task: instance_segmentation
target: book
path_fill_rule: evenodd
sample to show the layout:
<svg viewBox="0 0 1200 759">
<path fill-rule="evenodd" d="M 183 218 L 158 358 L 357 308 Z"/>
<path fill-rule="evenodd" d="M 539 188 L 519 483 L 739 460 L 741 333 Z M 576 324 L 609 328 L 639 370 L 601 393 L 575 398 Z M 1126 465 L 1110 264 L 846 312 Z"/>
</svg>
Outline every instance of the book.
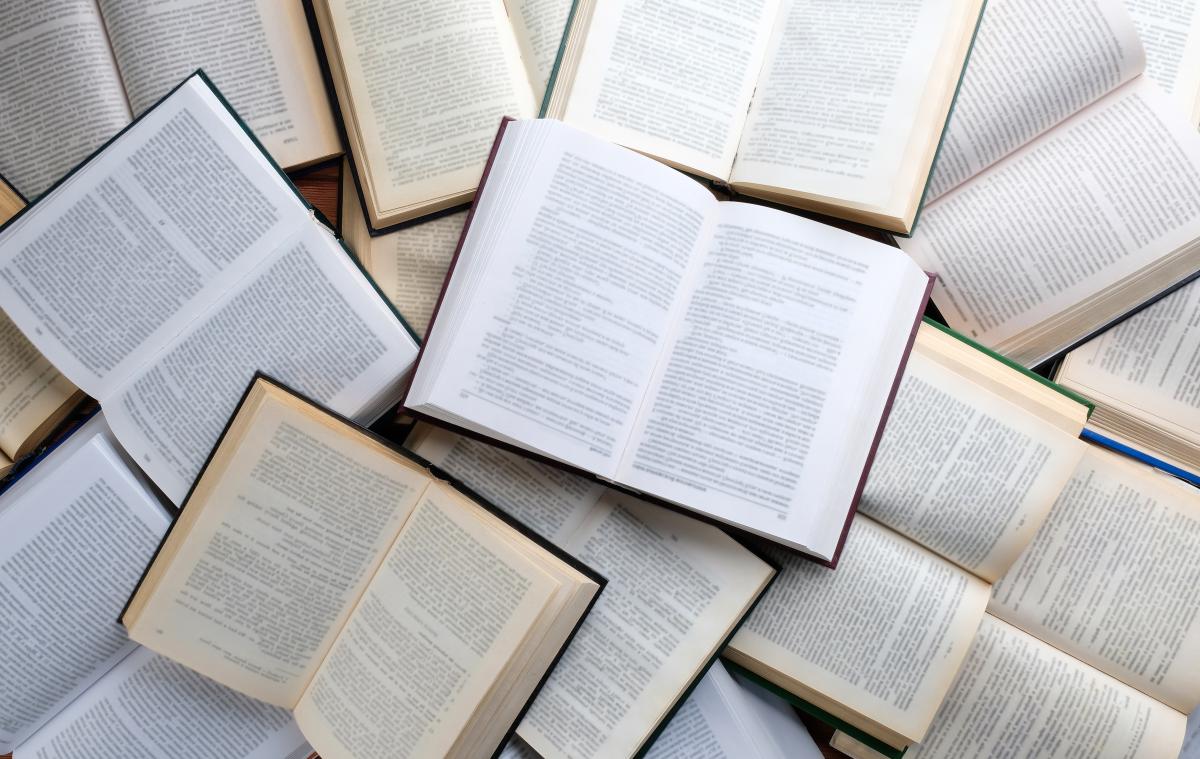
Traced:
<svg viewBox="0 0 1200 759">
<path fill-rule="evenodd" d="M 834 562 L 930 288 L 932 278 L 892 247 L 764 206 L 717 201 L 701 184 L 651 159 L 552 120 L 504 122 L 478 201 L 473 206 L 404 404 L 409 411 L 508 444 Z"/>
<path fill-rule="evenodd" d="M 988 5 L 932 177 L 919 231 L 897 244 L 923 267 L 938 274 L 933 300 L 950 327 L 1031 368 L 1055 358 L 1193 276 L 1200 268 L 1200 133 L 1144 74 L 1145 56 L 1134 25 L 1121 0 L 1068 0 L 1050 5 L 1033 0 L 997 0 Z"/>
<path fill-rule="evenodd" d="M 0 310 L 0 479 L 11 473 L 17 461 L 27 459 L 63 422 L 84 398 L 83 393 L 58 372 L 36 350 L 7 316 Z M 25 206 L 23 198 L 0 178 L 0 226 Z"/>
<path fill-rule="evenodd" d="M 1197 759 L 1200 755 L 1200 709 L 1192 712 L 1188 719 L 1184 743 L 1179 755 L 1179 759 Z"/>
<path fill-rule="evenodd" d="M 354 187 L 352 172 L 344 166 L 340 211 L 341 231 L 346 245 L 357 257 L 379 288 L 419 336 L 425 334 L 464 225 L 468 211 L 460 210 L 439 214 L 379 235 L 372 235 Z"/>
<path fill-rule="evenodd" d="M 1200 700 L 1200 602 L 1195 595 L 1195 568 L 1200 560 L 1200 490 L 1099 448 L 1091 448 L 1032 544 L 994 589 L 972 650 L 924 741 L 908 753 L 915 759 L 1006 754 L 1068 757 L 1083 749 L 1090 757 L 1177 757 L 1184 741 L 1187 717 Z"/>
<path fill-rule="evenodd" d="M 1200 400 L 1195 391 L 1196 364 L 1200 359 L 1200 283 L 1191 283 L 1068 353 L 1055 372 L 1055 381 L 1089 398 L 1097 407 L 1088 427 L 1106 437 L 1148 453 L 1191 474 L 1193 478 L 1200 474 Z"/>
<path fill-rule="evenodd" d="M 317 41 L 326 61 L 332 95 L 339 109 L 353 170 L 370 231 L 377 232 L 437 211 L 467 203 L 473 199 L 496 127 L 502 117 L 535 118 L 570 6 L 570 0 L 475 0 L 453 3 L 390 3 L 377 0 L 305 0 L 311 4 Z"/>
<path fill-rule="evenodd" d="M 911 233 L 984 4 L 982 0 L 910 0 L 829 5 L 803 0 L 698 5 L 680 0 L 649 6 L 633 0 L 577 0 L 542 112 L 744 194 L 905 234 Z"/>
<path fill-rule="evenodd" d="M 1156 83 L 1182 109 L 1193 125 L 1200 126 L 1200 8 L 1191 3 L 1176 3 L 1169 0 L 1125 0 L 1125 5 L 1134 23 L 1145 50 L 1146 60 L 1145 75 Z"/>
<path fill-rule="evenodd" d="M 802 703 L 807 711 L 852 728 L 895 750 L 923 740 L 970 646 L 986 608 L 991 584 L 1003 578 L 1047 520 L 1086 451 L 1078 436 L 1086 420 L 1086 406 L 929 324 L 922 324 L 838 569 L 834 573 L 773 546 L 767 552 L 783 566 L 779 575 L 722 656 Z"/>
<path fill-rule="evenodd" d="M 774 576 L 773 567 L 717 528 L 566 472 L 430 425 L 418 424 L 405 443 L 407 448 L 608 578 L 607 587 L 516 731 L 545 758 L 595 759 L 639 755 L 683 702 L 684 698 L 709 667 Z"/>
<path fill-rule="evenodd" d="M 430 469 L 360 427 L 260 376 L 252 383 L 120 618 L 133 640 L 240 693 L 292 711 L 305 738 L 321 755 L 346 757 L 479 756 L 494 753 L 513 728 L 604 585 L 599 576 L 442 479 Z"/>
<path fill-rule="evenodd" d="M 721 663 L 717 662 L 711 668 L 652 745 L 641 755 L 647 759 L 739 759 L 743 757 L 758 757 L 762 759 L 819 759 L 822 755 L 796 714 L 785 701 L 729 674 Z M 540 755 L 516 736 L 505 748 L 500 759 L 539 759 Z"/>
<path fill-rule="evenodd" d="M 5 138 L 0 144 L 0 171 L 27 197 L 36 198 L 64 174 L 149 108 L 193 70 L 204 68 L 219 84 L 278 163 L 291 169 L 341 154 L 341 145 L 302 8 L 298 3 L 261 0 L 165 3 L 157 0 L 64 0 L 48 4 L 5 0 L 0 6 L 6 33 L 0 43 L 0 69 L 10 73 L 0 85 L 0 108 L 5 112 Z"/>
<path fill-rule="evenodd" d="M 366 422 L 395 403 L 418 348 L 401 319 L 248 132 L 202 74 L 191 77 L 0 230 L 0 297 L 10 318 L 44 357 L 75 385 L 99 401 L 121 444 L 173 502 L 179 504 L 255 371 L 269 371 L 334 408 Z"/>
</svg>

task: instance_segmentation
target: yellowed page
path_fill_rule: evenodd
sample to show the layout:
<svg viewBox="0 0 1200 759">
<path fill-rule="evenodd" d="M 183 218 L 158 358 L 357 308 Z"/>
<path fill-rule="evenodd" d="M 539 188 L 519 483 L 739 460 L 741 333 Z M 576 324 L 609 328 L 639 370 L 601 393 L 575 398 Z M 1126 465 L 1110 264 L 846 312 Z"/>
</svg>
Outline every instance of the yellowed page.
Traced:
<svg viewBox="0 0 1200 759">
<path fill-rule="evenodd" d="M 1177 756 L 1184 737 L 1185 716 L 990 615 L 985 615 L 968 658 L 924 742 L 906 752 L 906 759 L 963 759 L 967 757 L 1038 757 L 1042 759 L 1163 759 Z"/>
<path fill-rule="evenodd" d="M 171 546 L 175 556 L 129 635 L 140 643 L 243 693 L 277 705 L 293 708 L 428 481 L 423 472 L 397 464 L 394 454 L 379 446 L 359 445 L 348 450 L 345 432 L 324 417 L 307 416 L 276 402 L 263 405 L 236 450 L 221 450 L 221 471 L 201 480 L 205 487 L 204 501 L 191 500 L 186 509 L 205 509 L 185 540 Z"/>
<path fill-rule="evenodd" d="M 761 673 L 765 666 L 779 674 L 771 679 L 790 691 L 789 682 L 801 685 L 849 712 L 864 716 L 914 742 L 922 739 L 971 643 L 987 602 L 988 587 L 984 582 L 866 517 L 853 521 L 838 569 L 831 570 L 779 549 L 771 555 L 782 564 L 781 573 L 726 649 L 727 658 Z"/>
<path fill-rule="evenodd" d="M 64 412 L 78 390 L 44 358 L 5 314 L 0 311 L 0 450 L 11 459 L 19 458 L 39 441 L 32 439 L 37 432 L 42 432 L 48 420 Z"/>
<path fill-rule="evenodd" d="M 1054 646 L 1186 714 L 1200 705 L 1200 598 L 1196 592 L 1197 569 L 1200 565 L 1200 490 L 1102 449 L 1092 447 L 1029 548 L 996 586 L 988 611 Z"/>
<path fill-rule="evenodd" d="M 446 755 L 523 639 L 533 634 L 539 615 L 558 588 L 558 582 L 456 503 L 462 498 L 441 484 L 431 486 L 414 510 L 294 712 L 305 736 L 321 755 L 370 759 L 374 757 L 429 757 Z"/>
</svg>

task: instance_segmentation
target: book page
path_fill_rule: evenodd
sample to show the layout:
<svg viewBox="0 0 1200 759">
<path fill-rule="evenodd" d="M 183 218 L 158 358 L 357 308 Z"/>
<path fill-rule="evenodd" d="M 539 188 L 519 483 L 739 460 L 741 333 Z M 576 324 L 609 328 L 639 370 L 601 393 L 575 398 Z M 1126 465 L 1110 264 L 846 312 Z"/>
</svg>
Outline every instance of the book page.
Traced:
<svg viewBox="0 0 1200 759">
<path fill-rule="evenodd" d="M 685 301 L 651 383 L 617 479 L 640 490 L 709 513 L 725 521 L 830 557 L 841 533 L 904 348 L 891 330 L 906 319 L 915 319 L 926 284 L 925 275 L 894 249 L 810 220 L 743 203 L 721 203 L 696 282 Z M 848 417 L 861 420 L 856 434 L 844 434 Z"/>
<path fill-rule="evenodd" d="M 50 0 L 43 2 L 0 0 L 0 17 L 5 21 L 0 37 L 0 71 L 5 72 L 0 87 L 0 111 L 3 115 L 3 137 L 0 141 L 0 173 L 27 198 L 35 198 L 127 124 L 132 118 L 95 0 Z"/>
<path fill-rule="evenodd" d="M 71 759 L 85 755 L 94 759 L 209 759 L 216 756 L 232 759 L 276 759 L 308 756 L 307 746 L 289 711 L 246 697 L 145 648 L 138 648 L 16 750 L 18 759 Z"/>
<path fill-rule="evenodd" d="M 1028 549 L 995 587 L 989 612 L 1186 714 L 1200 705 L 1200 600 L 1195 593 L 1200 564 L 1200 492 L 1191 486 L 1093 446 Z"/>
<path fill-rule="evenodd" d="M 566 23 L 574 0 L 517 0 L 510 6 L 510 16 L 534 93 L 536 102 L 540 103 L 558 54 Z"/>
<path fill-rule="evenodd" d="M 606 476 L 613 476 L 692 267 L 698 263 L 709 216 L 718 204 L 701 185 L 660 164 L 550 120 L 510 122 L 474 216 L 406 405 L 433 405 L 535 451 Z M 525 143 L 537 144 L 537 160 L 526 159 Z"/>
<path fill-rule="evenodd" d="M 985 10 L 930 182 L 926 202 L 930 202 L 1141 73 L 1147 60 L 1134 25 L 1121 0 L 989 0 Z M 1126 0 L 1126 5 L 1151 0 Z"/>
<path fill-rule="evenodd" d="M 103 397 L 208 304 L 283 240 L 309 224 L 307 212 L 293 190 L 198 77 L 191 79 L 52 194 L 33 206 L 0 233 L 0 294 L 8 315 L 66 377 L 94 397 Z"/>
<path fill-rule="evenodd" d="M 1200 358 L 1200 283 L 1192 283 L 1178 290 L 1069 353 L 1057 375 L 1057 379 L 1103 405 L 1118 409 L 1200 447 L 1200 377 L 1195 370 Z"/>
<path fill-rule="evenodd" d="M 932 296 L 951 327 L 1026 366 L 1034 366 L 1056 351 L 1041 349 L 1019 352 L 1006 351 L 1006 341 L 1074 308 L 1200 238 L 1200 140 L 1151 82 L 1140 80 L 1122 88 L 988 170 L 985 174 L 925 207 L 919 231 L 899 245 L 923 267 L 940 275 Z M 1096 329 L 1119 315 L 1122 311 L 1093 314 Z"/>
<path fill-rule="evenodd" d="M 315 750 L 326 756 L 446 756 L 523 639 L 536 633 L 534 623 L 558 588 L 555 579 L 461 506 L 462 498 L 443 485 L 431 485 L 404 526 L 297 707 L 295 716 Z"/>
<path fill-rule="evenodd" d="M 1184 716 L 1160 703 L 990 615 L 985 615 L 970 653 L 924 741 L 910 748 L 905 756 L 912 759 L 955 759 L 978 756 L 1033 756 L 1062 759 L 1085 756 L 1095 759 L 1159 759 L 1177 756 L 1184 732 Z"/>
<path fill-rule="evenodd" d="M 399 398 L 399 387 L 418 352 L 414 341 L 332 236 L 318 225 L 311 223 L 299 237 L 275 252 L 226 294 L 223 301 L 203 313 L 122 387 L 100 399 L 121 442 L 175 504 L 181 502 L 255 372 L 261 371 L 339 412 L 368 424 Z"/>
<path fill-rule="evenodd" d="M 333 29 L 324 32 L 328 50 L 332 36 L 338 64 L 344 73 L 346 92 L 339 94 L 361 180 L 377 214 L 441 198 L 461 195 L 475 189 L 502 117 L 529 118 L 537 114 L 535 93 L 527 75 L 503 0 L 468 0 L 451 4 L 438 0 L 326 0 Z"/>
<path fill-rule="evenodd" d="M 0 660 L 0 753 L 9 751 L 134 648 L 116 619 L 171 520 L 94 424 L 87 427 L 66 447 L 55 450 L 0 500 L 0 590 L 0 649 L 6 653 Z"/>
<path fill-rule="evenodd" d="M 465 487 L 481 496 L 560 548 L 566 548 L 568 539 L 574 534 L 606 491 L 605 487 L 587 479 L 482 442 L 421 423 L 405 443 L 407 448 L 463 483 Z"/>
<path fill-rule="evenodd" d="M 574 81 L 555 84 L 570 88 L 562 120 L 622 145 L 659 158 L 689 172 L 724 181 L 728 178 L 781 0 L 730 0 L 719 4 L 705 0 L 667 0 L 650 4 L 633 0 L 606 0 L 594 4 Z"/>
<path fill-rule="evenodd" d="M 301 2 L 271 0 L 173 0 L 150 2 L 142 0 L 97 0 L 133 114 L 142 113 L 197 68 L 202 68 L 280 165 L 286 168 L 334 155 L 341 149 Z"/>
<path fill-rule="evenodd" d="M 597 758 L 633 755 L 721 647 L 774 572 L 766 563 L 712 526 L 610 490 L 565 546 L 570 553 L 609 579 L 607 585 L 517 730 L 520 736 L 546 758 Z"/>
<path fill-rule="evenodd" d="M 150 648 L 247 695 L 292 709 L 429 481 L 423 472 L 397 463 L 395 454 L 378 444 L 353 444 L 342 428 L 278 403 L 261 408 L 239 443 L 221 448 L 212 463 L 212 479 L 183 512 L 191 520 L 185 539 L 173 536 L 164 549 L 171 558 L 129 635 Z"/>
<path fill-rule="evenodd" d="M 0 312 L 0 452 L 14 460 L 39 441 L 33 440 L 33 436 L 60 412 L 77 393 L 77 389 L 44 358 L 6 315 Z"/>
<path fill-rule="evenodd" d="M 843 719 L 857 713 L 912 742 L 921 740 L 965 655 L 987 604 L 987 584 L 866 517 L 853 521 L 838 569 L 833 571 L 778 548 L 770 553 L 784 568 L 727 648 L 724 656 L 785 688 Z"/>
<path fill-rule="evenodd" d="M 910 357 L 858 509 L 989 582 L 994 582 L 1013 563 L 1041 525 L 1084 454 L 1086 444 L 1022 408 L 990 393 L 918 351 Z"/>
<path fill-rule="evenodd" d="M 1174 0 L 1125 0 L 1125 5 L 1129 12 L 1145 49 L 1146 61 L 1145 74 L 1159 85 L 1187 115 L 1194 126 L 1200 126 L 1200 7 L 1193 3 Z"/>
<path fill-rule="evenodd" d="M 928 138 L 922 120 L 922 105 L 929 89 L 943 77 L 938 71 L 949 37 L 970 4 L 959 0 L 858 0 L 849 4 L 823 0 L 783 0 L 732 170 L 731 180 L 802 191 L 874 207 L 886 207 L 900 185 L 912 182 L 900 177 L 907 153 L 917 150 L 915 137 Z"/>
</svg>

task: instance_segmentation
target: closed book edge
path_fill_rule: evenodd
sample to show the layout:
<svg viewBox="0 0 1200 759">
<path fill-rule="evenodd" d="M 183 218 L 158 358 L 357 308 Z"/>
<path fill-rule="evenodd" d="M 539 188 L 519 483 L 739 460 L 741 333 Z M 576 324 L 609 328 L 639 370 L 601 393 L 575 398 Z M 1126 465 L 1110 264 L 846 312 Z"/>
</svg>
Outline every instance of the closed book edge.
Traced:
<svg viewBox="0 0 1200 759">
<path fill-rule="evenodd" d="M 1181 468 L 1124 443 L 1097 432 L 1089 428 L 1085 428 L 1081 433 L 1081 438 L 1086 441 L 1103 447 L 1129 458 L 1136 460 L 1160 471 L 1183 480 L 1195 486 L 1200 487 L 1200 476 L 1187 470 Z"/>
</svg>

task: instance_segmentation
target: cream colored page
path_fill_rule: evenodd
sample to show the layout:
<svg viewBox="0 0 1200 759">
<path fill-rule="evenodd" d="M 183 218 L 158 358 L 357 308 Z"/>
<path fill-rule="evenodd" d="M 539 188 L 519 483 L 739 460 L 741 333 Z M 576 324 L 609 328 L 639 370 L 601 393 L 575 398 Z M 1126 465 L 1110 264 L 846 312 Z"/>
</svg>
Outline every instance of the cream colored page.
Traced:
<svg viewBox="0 0 1200 759">
<path fill-rule="evenodd" d="M 952 328 L 1004 353 L 1005 341 L 1111 287 L 1177 249 L 1200 238 L 1200 139 L 1151 82 L 1140 80 L 1117 91 L 995 166 L 980 177 L 926 206 L 918 232 L 899 245 L 925 269 L 939 273 L 933 297 Z M 1011 355 L 1029 367 L 1045 359 L 1045 355 Z M 1097 313 L 1097 327 L 1117 315 Z"/>
<path fill-rule="evenodd" d="M 1142 72 L 1146 59 L 1131 18 L 1120 0 L 988 0 L 929 185 L 928 201 L 932 201 Z"/>
<path fill-rule="evenodd" d="M 438 428 L 421 425 L 406 444 L 412 451 L 443 470 L 538 534 L 560 547 L 567 548 L 567 541 L 583 523 L 606 491 L 604 487 L 590 480 L 463 436 Z"/>
<path fill-rule="evenodd" d="M 18 451 L 41 424 L 61 407 L 76 392 L 76 388 L 43 357 L 7 316 L 0 312 L 0 451 L 14 459 Z"/>
<path fill-rule="evenodd" d="M 651 4 L 634 0 L 606 0 L 596 5 L 563 120 L 617 143 L 657 157 L 692 172 L 723 180 L 728 178 L 780 0 L 668 0 Z"/>
<path fill-rule="evenodd" d="M 387 234 L 369 239 L 370 253 L 365 267 L 384 294 L 395 306 L 419 335 L 426 333 L 445 280 L 450 263 L 457 247 L 468 211 L 460 211 L 415 224 Z"/>
<path fill-rule="evenodd" d="M 831 570 L 779 549 L 771 555 L 782 564 L 782 571 L 732 641 L 725 654 L 739 664 L 754 658 L 824 696 L 915 741 L 921 739 L 966 654 L 987 601 L 988 585 L 866 517 L 853 521 L 838 568 Z"/>
<path fill-rule="evenodd" d="M 557 589 L 557 582 L 460 505 L 462 499 L 442 484 L 429 488 L 405 525 L 297 707 L 296 718 L 313 747 L 324 756 L 352 756 L 356 759 L 445 756 L 523 639 L 536 632 L 533 623 Z"/>
<path fill-rule="evenodd" d="M 918 351 L 909 360 L 859 504 L 859 510 L 992 583 L 1015 561 L 1044 519 L 1084 453 L 1085 443 L 1020 407 L 990 393 Z"/>
<path fill-rule="evenodd" d="M 33 199 L 127 124 L 131 115 L 95 0 L 0 0 L 0 71 L 4 71 L 0 91 L 0 173 L 28 198 Z"/>
<path fill-rule="evenodd" d="M 328 0 L 341 60 L 348 80 L 354 120 L 364 144 L 367 173 L 359 178 L 370 184 L 380 212 L 435 198 L 475 189 L 502 117 L 533 117 L 537 110 L 534 94 L 521 61 L 518 46 L 502 0 L 467 0 L 450 4 L 441 0 Z"/>
<path fill-rule="evenodd" d="M 97 0 L 134 115 L 143 112 L 198 68 L 202 68 L 279 164 L 286 168 L 339 153 L 340 144 L 301 3 L 275 0 L 160 0 L 156 2 L 136 2 L 129 0 Z"/>
<path fill-rule="evenodd" d="M 260 411 L 229 466 L 206 494 L 204 518 L 196 522 L 131 633 L 142 644 L 243 693 L 279 706 L 294 706 L 427 482 L 426 476 L 397 464 L 392 456 L 366 445 L 347 450 L 345 433 L 271 403 Z"/>
<path fill-rule="evenodd" d="M 1185 112 L 1194 126 L 1200 125 L 1200 5 L 1190 0 L 1124 0 L 1146 51 L 1146 75 L 1160 85 Z"/>
<path fill-rule="evenodd" d="M 509 12 L 536 100 L 540 104 L 551 72 L 557 58 L 567 20 L 573 5 L 573 0 L 506 0 Z"/>
<path fill-rule="evenodd" d="M 1104 405 L 1121 409 L 1179 437 L 1200 444 L 1200 347 L 1200 282 L 1187 285 L 1069 353 L 1057 378 Z"/>
<path fill-rule="evenodd" d="M 1160 759 L 1177 756 L 1184 735 L 1185 716 L 990 615 L 985 615 L 971 652 L 925 739 L 905 754 L 913 759 L 961 759 L 965 757 L 1038 757 L 1044 759 Z"/>
<path fill-rule="evenodd" d="M 953 0 L 859 0 L 850 4 L 820 0 L 783 0 L 733 169 L 731 180 L 798 190 L 883 207 L 892 195 L 920 115 L 919 109 L 952 22 L 966 4 Z"/>
<path fill-rule="evenodd" d="M 1200 601 L 1195 593 L 1200 574 L 1200 491 L 1100 448 L 1092 448 L 1028 549 L 995 587 L 989 609 L 993 614 L 1186 714 L 1200 704 Z"/>
<path fill-rule="evenodd" d="M 610 490 L 566 544 L 570 553 L 609 580 L 606 586 L 519 727 L 517 733 L 547 759 L 632 756 L 720 646 L 772 573 L 771 567 L 714 527 Z"/>
</svg>

